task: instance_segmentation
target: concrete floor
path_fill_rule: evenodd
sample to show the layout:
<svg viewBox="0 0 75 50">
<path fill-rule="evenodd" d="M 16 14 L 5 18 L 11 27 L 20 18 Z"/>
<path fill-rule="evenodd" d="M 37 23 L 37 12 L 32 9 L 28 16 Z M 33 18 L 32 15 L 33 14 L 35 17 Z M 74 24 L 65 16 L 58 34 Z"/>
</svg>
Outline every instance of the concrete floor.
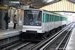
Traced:
<svg viewBox="0 0 75 50">
<path fill-rule="evenodd" d="M 17 31 L 15 32 L 20 31 L 22 30 L 22 26 L 17 26 L 16 29 L 13 29 L 13 27 L 9 27 L 9 30 L 4 30 L 0 29 L 0 35 L 7 34 L 13 32 Z"/>
</svg>

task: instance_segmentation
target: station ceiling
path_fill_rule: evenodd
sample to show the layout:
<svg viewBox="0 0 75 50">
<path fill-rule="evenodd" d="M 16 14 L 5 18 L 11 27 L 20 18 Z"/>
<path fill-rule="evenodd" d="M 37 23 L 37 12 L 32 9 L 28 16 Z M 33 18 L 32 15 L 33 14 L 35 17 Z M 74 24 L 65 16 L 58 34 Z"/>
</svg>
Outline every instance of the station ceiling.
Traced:
<svg viewBox="0 0 75 50">
<path fill-rule="evenodd" d="M 54 3 L 59 1 L 61 0 L 54 0 L 50 2 L 46 2 L 49 0 L 21 0 L 21 4 L 30 5 L 36 8 L 40 8 L 46 5 Z"/>
<path fill-rule="evenodd" d="M 20 1 L 20 4 L 23 5 L 31 5 L 31 6 L 36 8 L 40 8 L 46 5 L 51 4 L 62 0 L 51 0 L 51 2 L 47 2 L 50 0 L 8 0 L 11 1 Z"/>
<path fill-rule="evenodd" d="M 30 5 L 36 8 L 40 8 L 49 4 L 52 4 L 56 2 L 63 1 L 61 0 L 53 0 L 50 2 L 46 2 L 50 0 L 8 0 L 11 1 L 20 1 L 20 4 L 23 5 Z M 69 1 L 73 3 L 75 3 L 75 0 L 66 0 Z"/>
</svg>

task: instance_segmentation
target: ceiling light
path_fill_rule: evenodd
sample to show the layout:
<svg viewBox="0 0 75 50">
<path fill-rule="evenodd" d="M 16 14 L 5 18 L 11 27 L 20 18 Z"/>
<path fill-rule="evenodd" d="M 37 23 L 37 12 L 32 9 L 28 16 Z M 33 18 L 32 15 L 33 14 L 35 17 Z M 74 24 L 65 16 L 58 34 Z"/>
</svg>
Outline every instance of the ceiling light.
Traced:
<svg viewBox="0 0 75 50">
<path fill-rule="evenodd" d="M 55 0 L 43 0 L 43 2 L 48 3 L 53 1 Z"/>
</svg>

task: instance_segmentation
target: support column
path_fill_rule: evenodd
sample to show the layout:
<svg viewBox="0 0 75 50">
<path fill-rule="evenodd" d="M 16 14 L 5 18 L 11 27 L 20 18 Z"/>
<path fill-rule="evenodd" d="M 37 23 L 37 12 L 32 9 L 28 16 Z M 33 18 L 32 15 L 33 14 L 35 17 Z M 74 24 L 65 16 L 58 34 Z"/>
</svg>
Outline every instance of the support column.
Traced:
<svg viewBox="0 0 75 50">
<path fill-rule="evenodd" d="M 4 19 L 6 12 L 8 12 L 6 8 L 6 10 L 2 9 L 2 28 L 3 30 L 6 29 L 6 24 Z"/>
</svg>

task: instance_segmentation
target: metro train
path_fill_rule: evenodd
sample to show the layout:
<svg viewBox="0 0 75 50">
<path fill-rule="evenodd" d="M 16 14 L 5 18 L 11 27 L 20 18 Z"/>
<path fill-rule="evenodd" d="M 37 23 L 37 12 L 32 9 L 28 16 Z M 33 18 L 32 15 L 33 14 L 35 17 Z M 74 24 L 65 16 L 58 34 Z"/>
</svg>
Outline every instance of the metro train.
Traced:
<svg viewBox="0 0 75 50">
<path fill-rule="evenodd" d="M 39 9 L 35 9 L 32 8 L 28 9 L 23 10 L 23 15 L 22 24 L 23 22 L 22 32 L 20 34 L 20 39 L 25 40 L 35 40 L 33 41 L 38 40 L 44 39 L 46 36 L 50 35 L 50 31 L 53 30 L 55 30 L 57 28 L 61 28 L 62 26 L 66 26 L 67 20 L 67 18 L 66 17 L 59 14 L 53 13 L 49 11 Z"/>
</svg>

